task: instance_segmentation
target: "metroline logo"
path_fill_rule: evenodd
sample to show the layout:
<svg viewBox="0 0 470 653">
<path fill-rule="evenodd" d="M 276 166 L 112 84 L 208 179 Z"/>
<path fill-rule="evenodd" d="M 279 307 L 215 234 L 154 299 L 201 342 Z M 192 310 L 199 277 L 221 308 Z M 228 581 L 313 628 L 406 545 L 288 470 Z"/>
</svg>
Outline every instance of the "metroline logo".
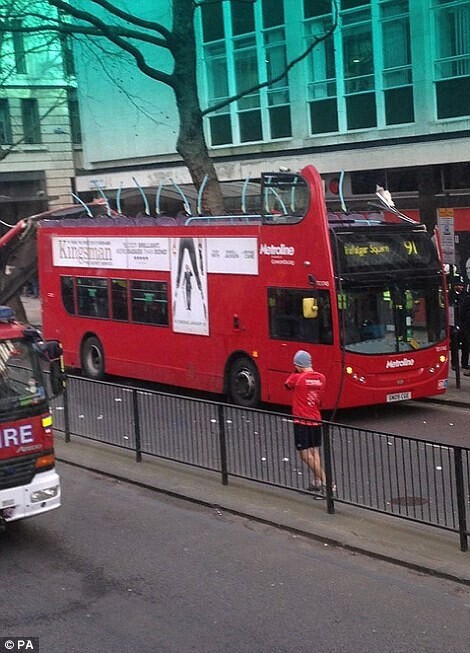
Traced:
<svg viewBox="0 0 470 653">
<path fill-rule="evenodd" d="M 294 256 L 295 252 L 295 248 L 291 246 L 288 246 L 283 243 L 276 245 L 273 244 L 269 245 L 264 243 L 260 245 L 260 255 L 275 256 Z"/>
<path fill-rule="evenodd" d="M 409 367 L 414 365 L 415 361 L 414 359 L 404 358 L 405 359 L 397 360 L 387 360 L 386 365 L 386 369 L 390 368 L 405 367 Z"/>
</svg>

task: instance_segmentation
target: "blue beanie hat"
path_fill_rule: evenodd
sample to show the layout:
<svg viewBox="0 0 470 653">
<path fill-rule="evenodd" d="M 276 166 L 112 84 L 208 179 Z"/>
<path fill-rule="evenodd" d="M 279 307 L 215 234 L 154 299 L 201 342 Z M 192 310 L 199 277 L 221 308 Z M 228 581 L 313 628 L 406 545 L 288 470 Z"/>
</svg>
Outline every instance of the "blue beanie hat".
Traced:
<svg viewBox="0 0 470 653">
<path fill-rule="evenodd" d="M 311 356 L 308 352 L 303 350 L 298 350 L 295 355 L 293 362 L 295 366 L 297 366 L 301 368 L 305 368 L 312 367 L 312 361 Z"/>
</svg>

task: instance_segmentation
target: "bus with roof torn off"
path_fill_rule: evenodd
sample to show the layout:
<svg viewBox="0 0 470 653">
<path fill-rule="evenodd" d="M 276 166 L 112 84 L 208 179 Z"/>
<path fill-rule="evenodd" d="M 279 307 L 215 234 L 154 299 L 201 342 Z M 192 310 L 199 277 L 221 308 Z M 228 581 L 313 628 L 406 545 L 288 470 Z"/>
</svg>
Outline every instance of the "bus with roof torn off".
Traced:
<svg viewBox="0 0 470 653">
<path fill-rule="evenodd" d="M 37 515 L 59 507 L 61 498 L 59 477 L 56 471 L 53 442 L 52 420 L 47 395 L 56 396 L 62 392 L 64 383 L 62 352 L 60 345 L 57 341 L 44 342 L 39 332 L 33 327 L 23 325 L 16 321 L 12 308 L 0 305 L 0 530 L 4 529 L 7 523 Z M 47 382 L 44 371 L 49 372 Z"/>
<path fill-rule="evenodd" d="M 62 341 L 66 365 L 82 369 L 86 376 L 99 380 L 106 374 L 137 378 L 185 388 L 224 393 L 237 405 L 252 407 L 261 402 L 289 404 L 289 397 L 283 383 L 292 367 L 293 354 L 301 347 L 312 355 L 314 367 L 328 378 L 323 408 L 332 409 L 400 401 L 445 393 L 449 353 L 445 283 L 438 236 L 396 210 L 387 190 L 376 193 L 374 213 L 327 213 L 321 177 L 312 165 L 298 173 L 268 173 L 242 184 L 242 202 L 226 216 L 192 215 L 189 199 L 182 214 L 126 216 L 107 199 L 97 216 L 97 204 L 78 206 L 45 215 L 38 228 L 39 274 L 43 300 L 43 325 L 45 336 Z"/>
</svg>

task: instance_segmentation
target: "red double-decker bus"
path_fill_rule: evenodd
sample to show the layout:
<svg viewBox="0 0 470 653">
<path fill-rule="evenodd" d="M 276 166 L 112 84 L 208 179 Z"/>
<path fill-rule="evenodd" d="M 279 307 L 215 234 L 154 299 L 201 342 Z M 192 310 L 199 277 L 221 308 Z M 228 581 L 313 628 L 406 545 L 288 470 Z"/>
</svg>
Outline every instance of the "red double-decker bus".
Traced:
<svg viewBox="0 0 470 653">
<path fill-rule="evenodd" d="M 52 214 L 42 221 L 37 235 L 44 336 L 62 341 L 66 365 L 81 368 L 86 375 L 99 380 L 106 374 L 138 378 L 181 387 L 226 394 L 238 405 L 255 406 L 261 401 L 287 405 L 290 399 L 283 383 L 291 370 L 294 353 L 300 348 L 311 352 L 315 367 L 327 377 L 325 408 L 330 409 L 408 400 L 446 392 L 448 366 L 448 338 L 445 281 L 436 241 L 420 223 L 390 222 L 377 210 L 373 220 L 364 215 L 328 215 L 320 176 L 312 165 L 297 174 L 275 173 L 262 176 L 253 195 L 254 182 L 249 182 L 242 215 L 179 218 L 106 216 L 58 219 Z M 257 211 L 247 214 L 250 202 Z"/>
</svg>

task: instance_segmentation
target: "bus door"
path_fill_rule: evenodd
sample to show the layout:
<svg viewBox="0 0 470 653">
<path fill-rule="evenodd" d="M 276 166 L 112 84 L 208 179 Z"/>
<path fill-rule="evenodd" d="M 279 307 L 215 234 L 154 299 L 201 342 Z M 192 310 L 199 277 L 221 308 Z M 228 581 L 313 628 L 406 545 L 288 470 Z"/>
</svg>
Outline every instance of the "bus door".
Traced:
<svg viewBox="0 0 470 653">
<path fill-rule="evenodd" d="M 268 289 L 268 313 L 270 342 L 267 354 L 267 365 L 269 372 L 270 384 L 283 384 L 284 376 L 292 371 L 293 367 L 292 361 L 295 353 L 298 349 L 304 349 L 311 353 L 315 369 L 327 375 L 331 367 L 333 355 L 332 351 L 333 335 L 330 290 L 287 288 L 272 287 Z"/>
</svg>

